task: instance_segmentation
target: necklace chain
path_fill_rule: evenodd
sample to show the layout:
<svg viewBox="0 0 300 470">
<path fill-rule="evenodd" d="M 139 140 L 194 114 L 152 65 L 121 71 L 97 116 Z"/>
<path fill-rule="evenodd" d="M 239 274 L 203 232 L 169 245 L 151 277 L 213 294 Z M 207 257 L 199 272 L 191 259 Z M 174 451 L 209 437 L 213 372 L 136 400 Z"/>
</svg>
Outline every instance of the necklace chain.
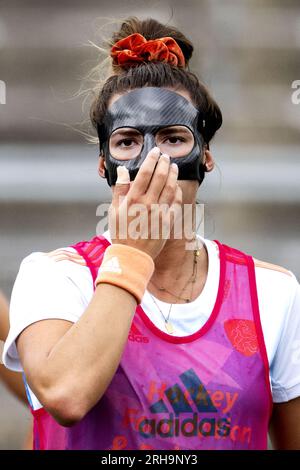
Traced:
<svg viewBox="0 0 300 470">
<path fill-rule="evenodd" d="M 181 297 L 181 295 L 184 291 L 190 282 L 195 283 L 196 279 L 196 275 L 195 270 L 197 270 L 197 258 L 199 255 L 199 249 L 195 250 L 194 251 L 193 272 L 184 286 L 180 292 L 180 295 L 175 294 L 166 288 L 161 286 L 162 287 L 157 286 L 151 279 L 150 281 L 154 286 L 154 287 L 160 291 L 169 293 L 171 295 L 176 298 L 180 300 L 184 300 L 186 302 L 190 302 L 191 298 Z M 191 292 L 191 296 L 192 298 L 192 293 Z"/>
<path fill-rule="evenodd" d="M 185 284 L 178 295 L 174 294 L 163 287 L 159 287 L 155 285 L 152 281 L 150 281 L 157 289 L 161 291 L 165 291 L 172 295 L 178 299 L 183 300 L 186 302 L 190 302 L 193 294 L 194 284 L 197 277 L 198 263 L 197 263 L 199 255 L 200 254 L 199 249 L 194 250 L 193 265 L 193 271 L 187 282 Z M 174 328 L 172 324 L 169 320 L 172 308 L 174 303 L 170 303 L 169 311 L 167 316 L 165 316 L 157 303 L 153 295 L 149 292 L 150 295 L 153 301 L 160 312 L 164 320 L 166 329 L 169 334 L 174 334 Z M 184 290 L 185 290 L 189 283 L 192 283 L 192 287 L 190 299 L 182 298 L 181 296 Z"/>
</svg>

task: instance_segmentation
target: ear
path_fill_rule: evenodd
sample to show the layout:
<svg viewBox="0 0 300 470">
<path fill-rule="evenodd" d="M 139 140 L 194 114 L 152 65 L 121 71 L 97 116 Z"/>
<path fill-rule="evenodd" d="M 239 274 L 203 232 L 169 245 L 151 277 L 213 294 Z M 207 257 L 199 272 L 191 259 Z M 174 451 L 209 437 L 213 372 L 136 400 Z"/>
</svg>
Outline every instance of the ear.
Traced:
<svg viewBox="0 0 300 470">
<path fill-rule="evenodd" d="M 98 169 L 98 173 L 101 178 L 106 178 L 105 173 L 106 165 L 104 156 L 101 153 L 99 156 Z"/>
<path fill-rule="evenodd" d="M 209 172 L 210 172 L 214 169 L 214 165 L 215 165 L 213 156 L 210 150 L 206 149 L 204 153 L 205 157 L 204 158 L 204 163 L 206 170 L 204 171 Z"/>
</svg>

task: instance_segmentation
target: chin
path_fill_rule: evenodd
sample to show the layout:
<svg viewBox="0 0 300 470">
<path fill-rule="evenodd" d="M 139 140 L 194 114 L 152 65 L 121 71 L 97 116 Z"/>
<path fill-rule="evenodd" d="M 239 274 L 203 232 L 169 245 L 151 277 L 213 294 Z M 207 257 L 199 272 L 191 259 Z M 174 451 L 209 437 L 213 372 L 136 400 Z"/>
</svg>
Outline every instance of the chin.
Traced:
<svg viewBox="0 0 300 470">
<path fill-rule="evenodd" d="M 199 182 L 196 180 L 178 180 L 178 184 L 180 187 L 182 191 L 183 197 L 183 203 L 187 204 L 188 203 L 194 203 L 196 200 L 197 192 L 199 188 Z"/>
</svg>

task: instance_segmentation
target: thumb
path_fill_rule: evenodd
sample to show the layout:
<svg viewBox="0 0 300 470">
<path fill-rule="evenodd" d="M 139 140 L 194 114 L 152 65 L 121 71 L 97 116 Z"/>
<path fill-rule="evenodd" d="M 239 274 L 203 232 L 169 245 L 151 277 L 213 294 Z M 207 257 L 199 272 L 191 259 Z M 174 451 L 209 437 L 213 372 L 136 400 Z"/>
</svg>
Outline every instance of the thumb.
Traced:
<svg viewBox="0 0 300 470">
<path fill-rule="evenodd" d="M 120 202 L 120 198 L 125 197 L 127 194 L 130 188 L 130 178 L 128 169 L 125 166 L 121 165 L 117 167 L 117 178 L 114 190 L 113 197 L 113 204 L 115 204 L 119 205 L 121 201 Z"/>
</svg>

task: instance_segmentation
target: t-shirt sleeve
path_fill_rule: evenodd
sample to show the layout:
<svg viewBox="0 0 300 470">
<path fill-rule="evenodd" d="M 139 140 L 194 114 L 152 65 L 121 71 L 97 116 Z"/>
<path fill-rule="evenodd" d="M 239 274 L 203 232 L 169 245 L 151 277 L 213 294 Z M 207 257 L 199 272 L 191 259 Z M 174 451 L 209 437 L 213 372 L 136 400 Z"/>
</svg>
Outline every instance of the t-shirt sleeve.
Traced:
<svg viewBox="0 0 300 470">
<path fill-rule="evenodd" d="M 59 264 L 45 254 L 45 253 L 35 252 L 25 258 L 22 262 L 16 279 L 13 287 L 10 304 L 10 331 L 4 346 L 2 360 L 6 367 L 12 370 L 19 371 L 23 371 L 16 347 L 15 340 L 24 329 L 30 325 L 38 321 L 48 319 L 60 319 L 69 321 L 75 323 L 80 317 L 86 308 L 88 303 L 80 288 Z"/>
<path fill-rule="evenodd" d="M 293 277 L 292 282 L 292 293 L 280 336 L 276 352 L 270 368 L 273 399 L 274 402 L 285 402 L 300 396 L 300 286 L 295 276 L 291 273 Z"/>
</svg>

